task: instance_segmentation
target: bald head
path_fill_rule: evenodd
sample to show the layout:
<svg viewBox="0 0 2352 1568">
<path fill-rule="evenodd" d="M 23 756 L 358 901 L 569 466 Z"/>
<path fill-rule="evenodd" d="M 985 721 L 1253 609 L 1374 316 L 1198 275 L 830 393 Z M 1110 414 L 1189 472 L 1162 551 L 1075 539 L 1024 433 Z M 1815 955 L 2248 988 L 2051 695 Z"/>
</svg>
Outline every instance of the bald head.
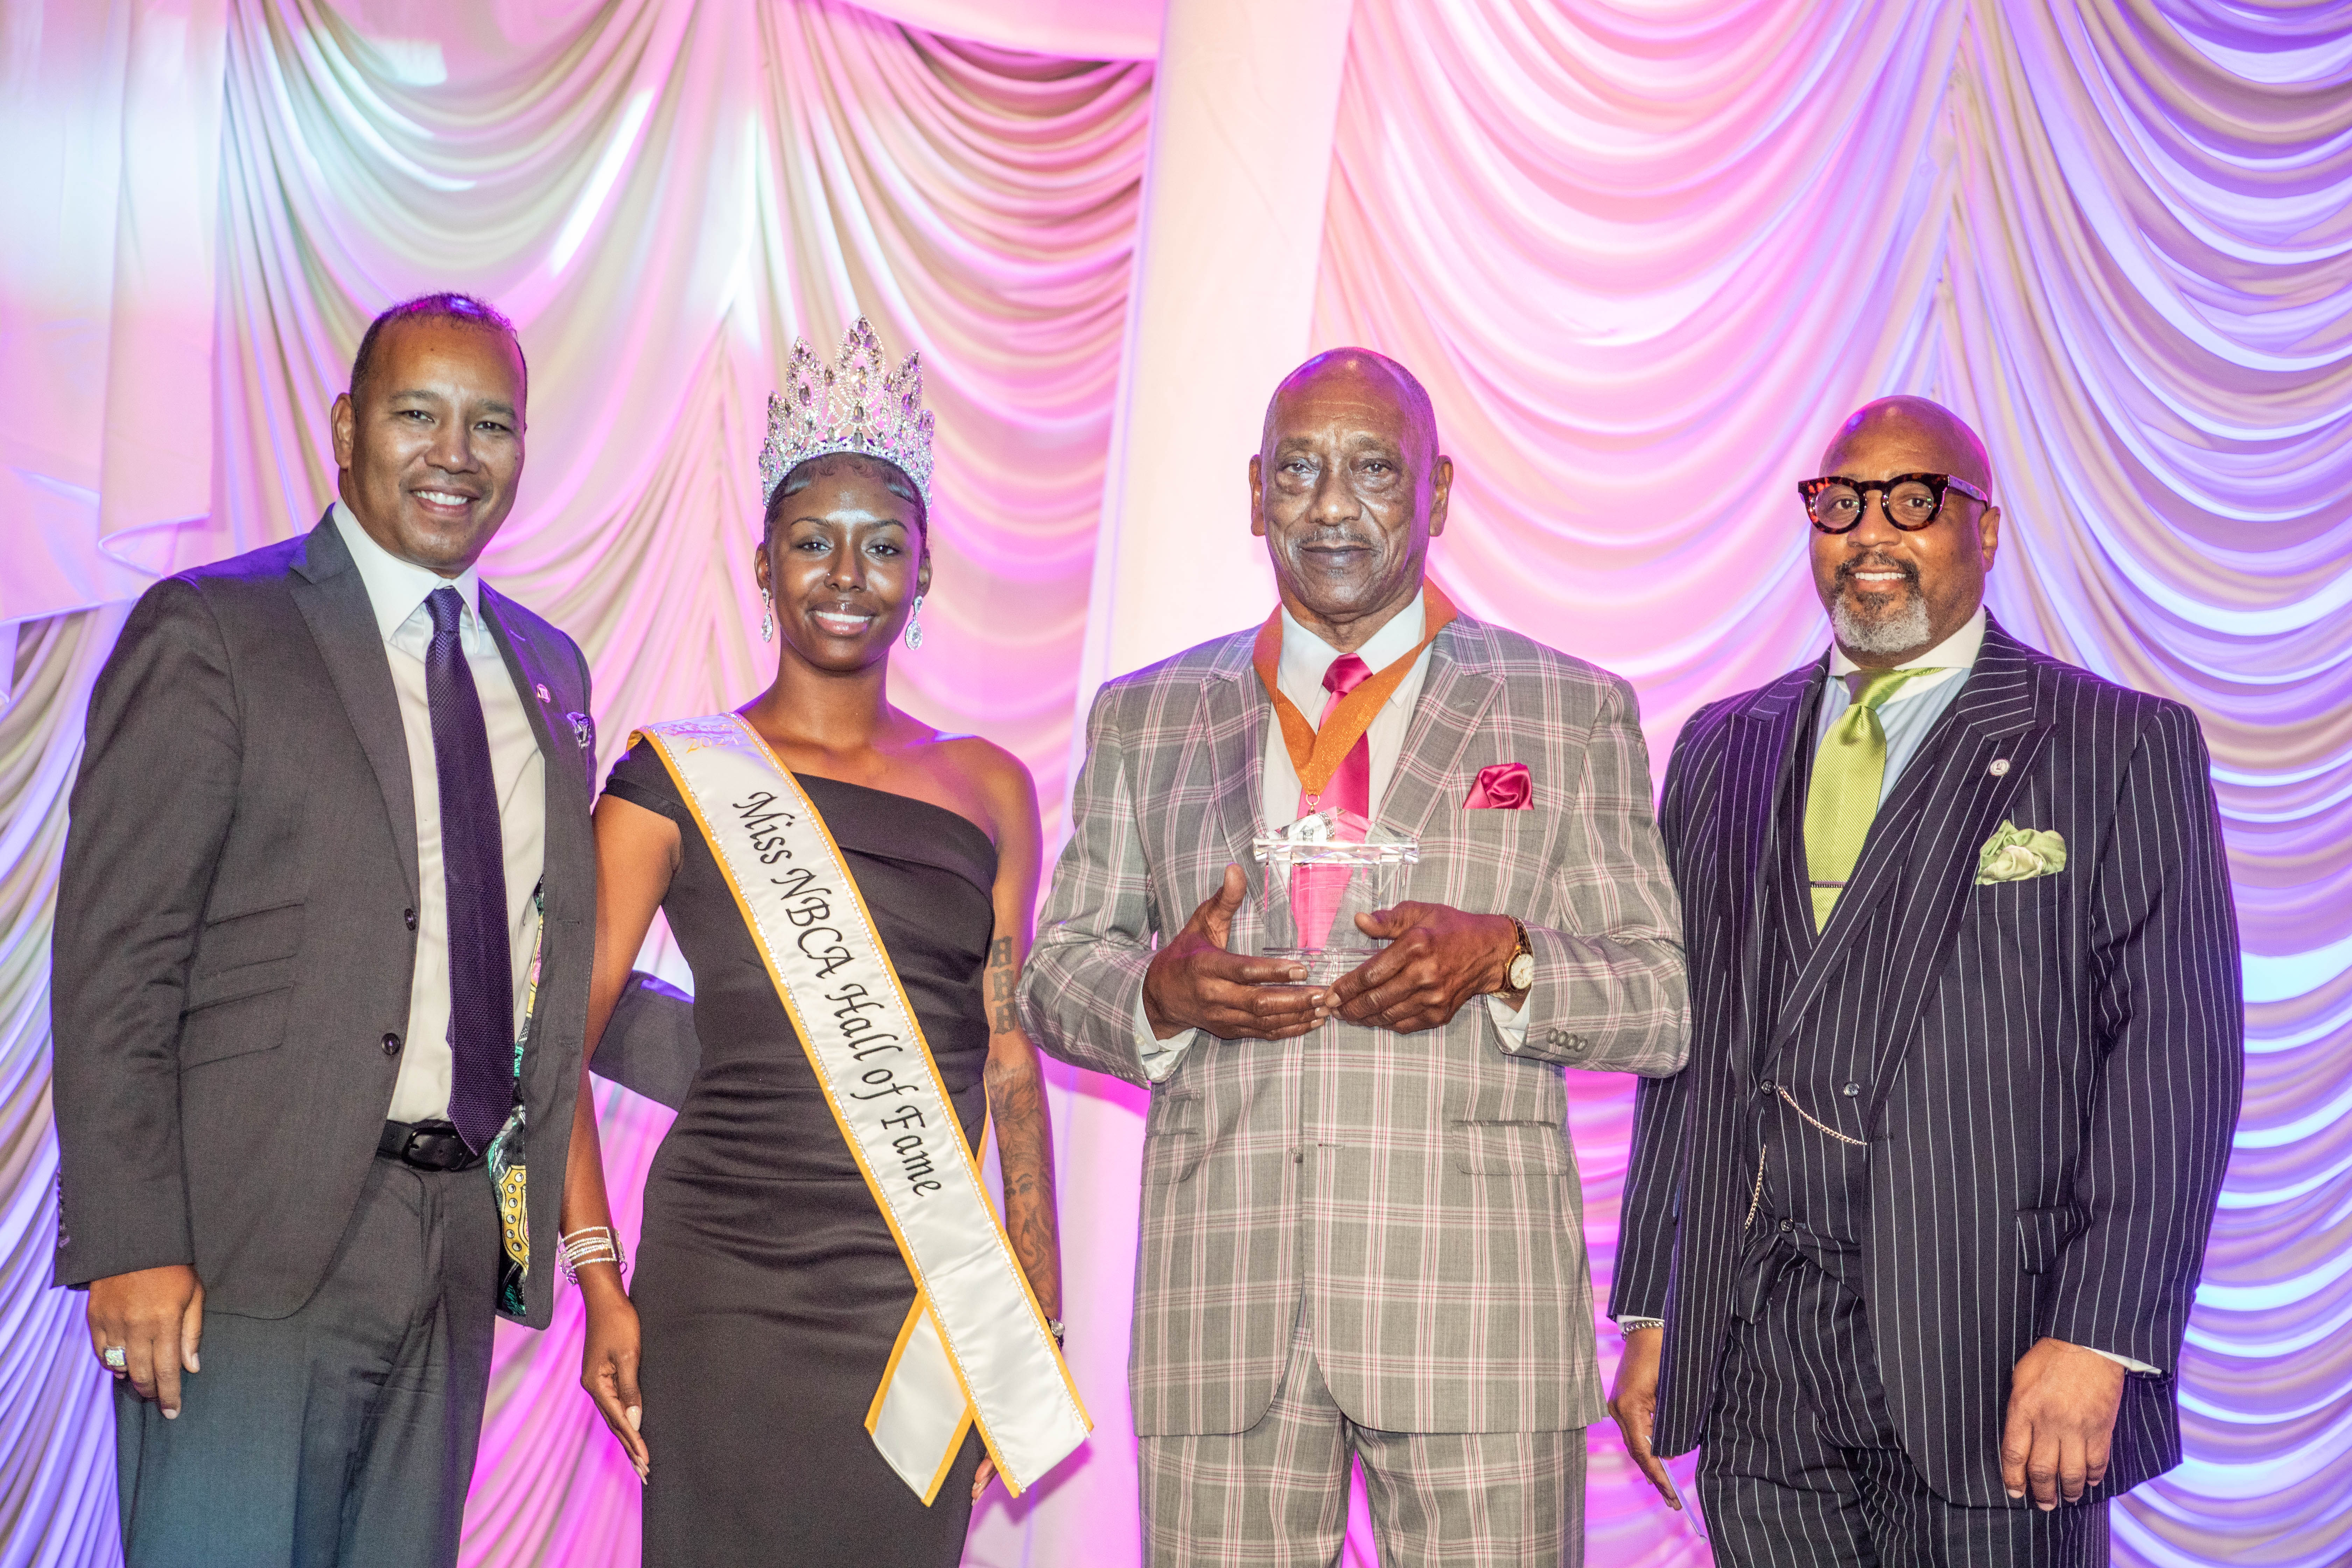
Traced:
<svg viewBox="0 0 2352 1568">
<path fill-rule="evenodd" d="M 1429 541 L 1444 527 L 1452 464 L 1439 452 L 1432 402 L 1418 379 L 1395 361 L 1360 347 L 1318 354 L 1284 378 L 1269 401 L 1258 452 L 1249 463 L 1253 531 L 1265 539 L 1283 603 L 1301 624 L 1342 653 L 1354 650 L 1420 595 Z"/>
<path fill-rule="evenodd" d="M 1979 436 L 1953 412 L 1930 399 L 1910 395 L 1893 395 L 1867 403 L 1844 420 L 1823 455 L 1822 473 L 1835 474 L 1854 448 L 1898 446 L 1916 452 L 1923 459 L 1921 469 L 1957 475 L 1991 494 L 1992 481 L 1989 454 Z"/>
<path fill-rule="evenodd" d="M 1409 369 L 1388 356 L 1364 348 L 1346 347 L 1312 356 L 1283 379 L 1270 397 L 1262 427 L 1261 456 L 1271 457 L 1279 415 L 1285 402 L 1322 387 L 1356 390 L 1391 404 L 1402 414 L 1407 443 L 1417 469 L 1426 471 L 1439 451 L 1433 405 L 1426 389 Z"/>
<path fill-rule="evenodd" d="M 1940 506 L 1924 526 L 1897 528 L 1887 513 L 1885 482 L 1906 475 L 1946 475 L 1966 481 L 1986 495 L 1993 494 L 1990 459 L 1980 437 L 1953 412 L 1926 398 L 1895 395 L 1866 404 L 1843 422 L 1823 456 L 1821 474 L 1851 479 L 1864 499 L 1859 522 L 1843 533 L 1811 532 L 1811 556 L 1816 588 L 1842 649 L 1863 668 L 1891 668 L 1943 643 L 1979 609 L 1999 542 L 2000 510 L 1946 486 Z"/>
</svg>

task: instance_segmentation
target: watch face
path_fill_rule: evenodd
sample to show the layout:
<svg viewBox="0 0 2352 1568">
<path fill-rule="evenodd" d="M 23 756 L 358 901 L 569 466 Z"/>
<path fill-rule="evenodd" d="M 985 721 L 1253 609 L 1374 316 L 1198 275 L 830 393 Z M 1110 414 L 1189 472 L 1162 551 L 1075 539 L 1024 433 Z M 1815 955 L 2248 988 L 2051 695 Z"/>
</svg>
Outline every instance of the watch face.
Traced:
<svg viewBox="0 0 2352 1568">
<path fill-rule="evenodd" d="M 1508 970 L 1507 976 L 1510 988 L 1516 991 L 1527 990 L 1531 984 L 1535 968 L 1532 954 L 1521 953 L 1514 957 Z"/>
</svg>

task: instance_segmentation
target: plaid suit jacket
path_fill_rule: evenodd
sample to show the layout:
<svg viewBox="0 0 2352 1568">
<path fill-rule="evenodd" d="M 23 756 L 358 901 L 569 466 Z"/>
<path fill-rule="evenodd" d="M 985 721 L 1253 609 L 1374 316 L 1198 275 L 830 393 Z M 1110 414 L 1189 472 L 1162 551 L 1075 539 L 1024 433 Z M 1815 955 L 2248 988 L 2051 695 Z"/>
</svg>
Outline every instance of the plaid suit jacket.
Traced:
<svg viewBox="0 0 2352 1568">
<path fill-rule="evenodd" d="M 1408 897 L 1522 919 L 1537 956 L 1525 1047 L 1513 1053 L 1475 1001 L 1438 1029 L 1410 1035 L 1338 1023 L 1281 1043 L 1201 1039 L 1153 1093 L 1146 1129 L 1142 1232 L 1129 1373 L 1139 1435 L 1237 1433 L 1268 1407 L 1303 1301 L 1330 1390 L 1355 1422 L 1394 1432 L 1549 1431 L 1583 1426 L 1601 1416 L 1579 1179 L 1565 1124 L 1563 1066 L 1670 1075 L 1685 1061 L 1686 1011 L 1677 902 L 1653 816 L 1650 776 L 1633 691 L 1622 679 L 1515 634 L 1464 617 L 1441 632 L 1378 822 L 1421 839 Z M 1239 862 L 1254 888 L 1233 931 L 1237 951 L 1255 942 L 1260 868 L 1252 860 L 1271 706 L 1250 665 L 1254 631 L 1239 632 L 1105 686 L 1093 706 L 1072 821 L 1021 991 L 1025 1024 L 1044 1049 L 1064 1060 L 1142 1084 L 1134 1020 L 1151 953 Z M 1481 766 L 1524 762 L 1534 781 L 1529 810 L 1463 809 Z"/>
</svg>

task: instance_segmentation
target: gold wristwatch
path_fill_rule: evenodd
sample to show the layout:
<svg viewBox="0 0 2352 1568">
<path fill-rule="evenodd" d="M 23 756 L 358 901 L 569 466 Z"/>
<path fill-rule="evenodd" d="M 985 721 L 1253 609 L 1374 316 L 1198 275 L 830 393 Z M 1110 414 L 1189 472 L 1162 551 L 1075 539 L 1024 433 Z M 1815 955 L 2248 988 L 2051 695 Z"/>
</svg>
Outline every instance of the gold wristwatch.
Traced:
<svg viewBox="0 0 2352 1568">
<path fill-rule="evenodd" d="M 1525 994 L 1531 986 L 1535 973 L 1535 962 L 1531 945 L 1524 924 L 1516 916 L 1510 918 L 1515 930 L 1516 940 L 1514 951 L 1507 963 L 1504 992 Z"/>
</svg>

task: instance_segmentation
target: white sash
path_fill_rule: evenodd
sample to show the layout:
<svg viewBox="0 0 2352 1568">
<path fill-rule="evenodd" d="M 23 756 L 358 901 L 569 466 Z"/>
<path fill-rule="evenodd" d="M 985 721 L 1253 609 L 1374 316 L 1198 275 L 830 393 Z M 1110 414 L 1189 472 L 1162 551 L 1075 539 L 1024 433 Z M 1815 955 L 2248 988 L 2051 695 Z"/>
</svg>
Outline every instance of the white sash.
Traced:
<svg viewBox="0 0 2352 1568">
<path fill-rule="evenodd" d="M 996 1215 L 921 1032 L 846 863 L 814 804 L 747 723 L 731 714 L 646 726 L 730 886 L 834 1114 L 918 1287 L 865 1423 L 878 1450 L 910 1489 L 931 1502 L 973 1422 L 1014 1497 L 1083 1443 L 1091 1425 Z"/>
</svg>

